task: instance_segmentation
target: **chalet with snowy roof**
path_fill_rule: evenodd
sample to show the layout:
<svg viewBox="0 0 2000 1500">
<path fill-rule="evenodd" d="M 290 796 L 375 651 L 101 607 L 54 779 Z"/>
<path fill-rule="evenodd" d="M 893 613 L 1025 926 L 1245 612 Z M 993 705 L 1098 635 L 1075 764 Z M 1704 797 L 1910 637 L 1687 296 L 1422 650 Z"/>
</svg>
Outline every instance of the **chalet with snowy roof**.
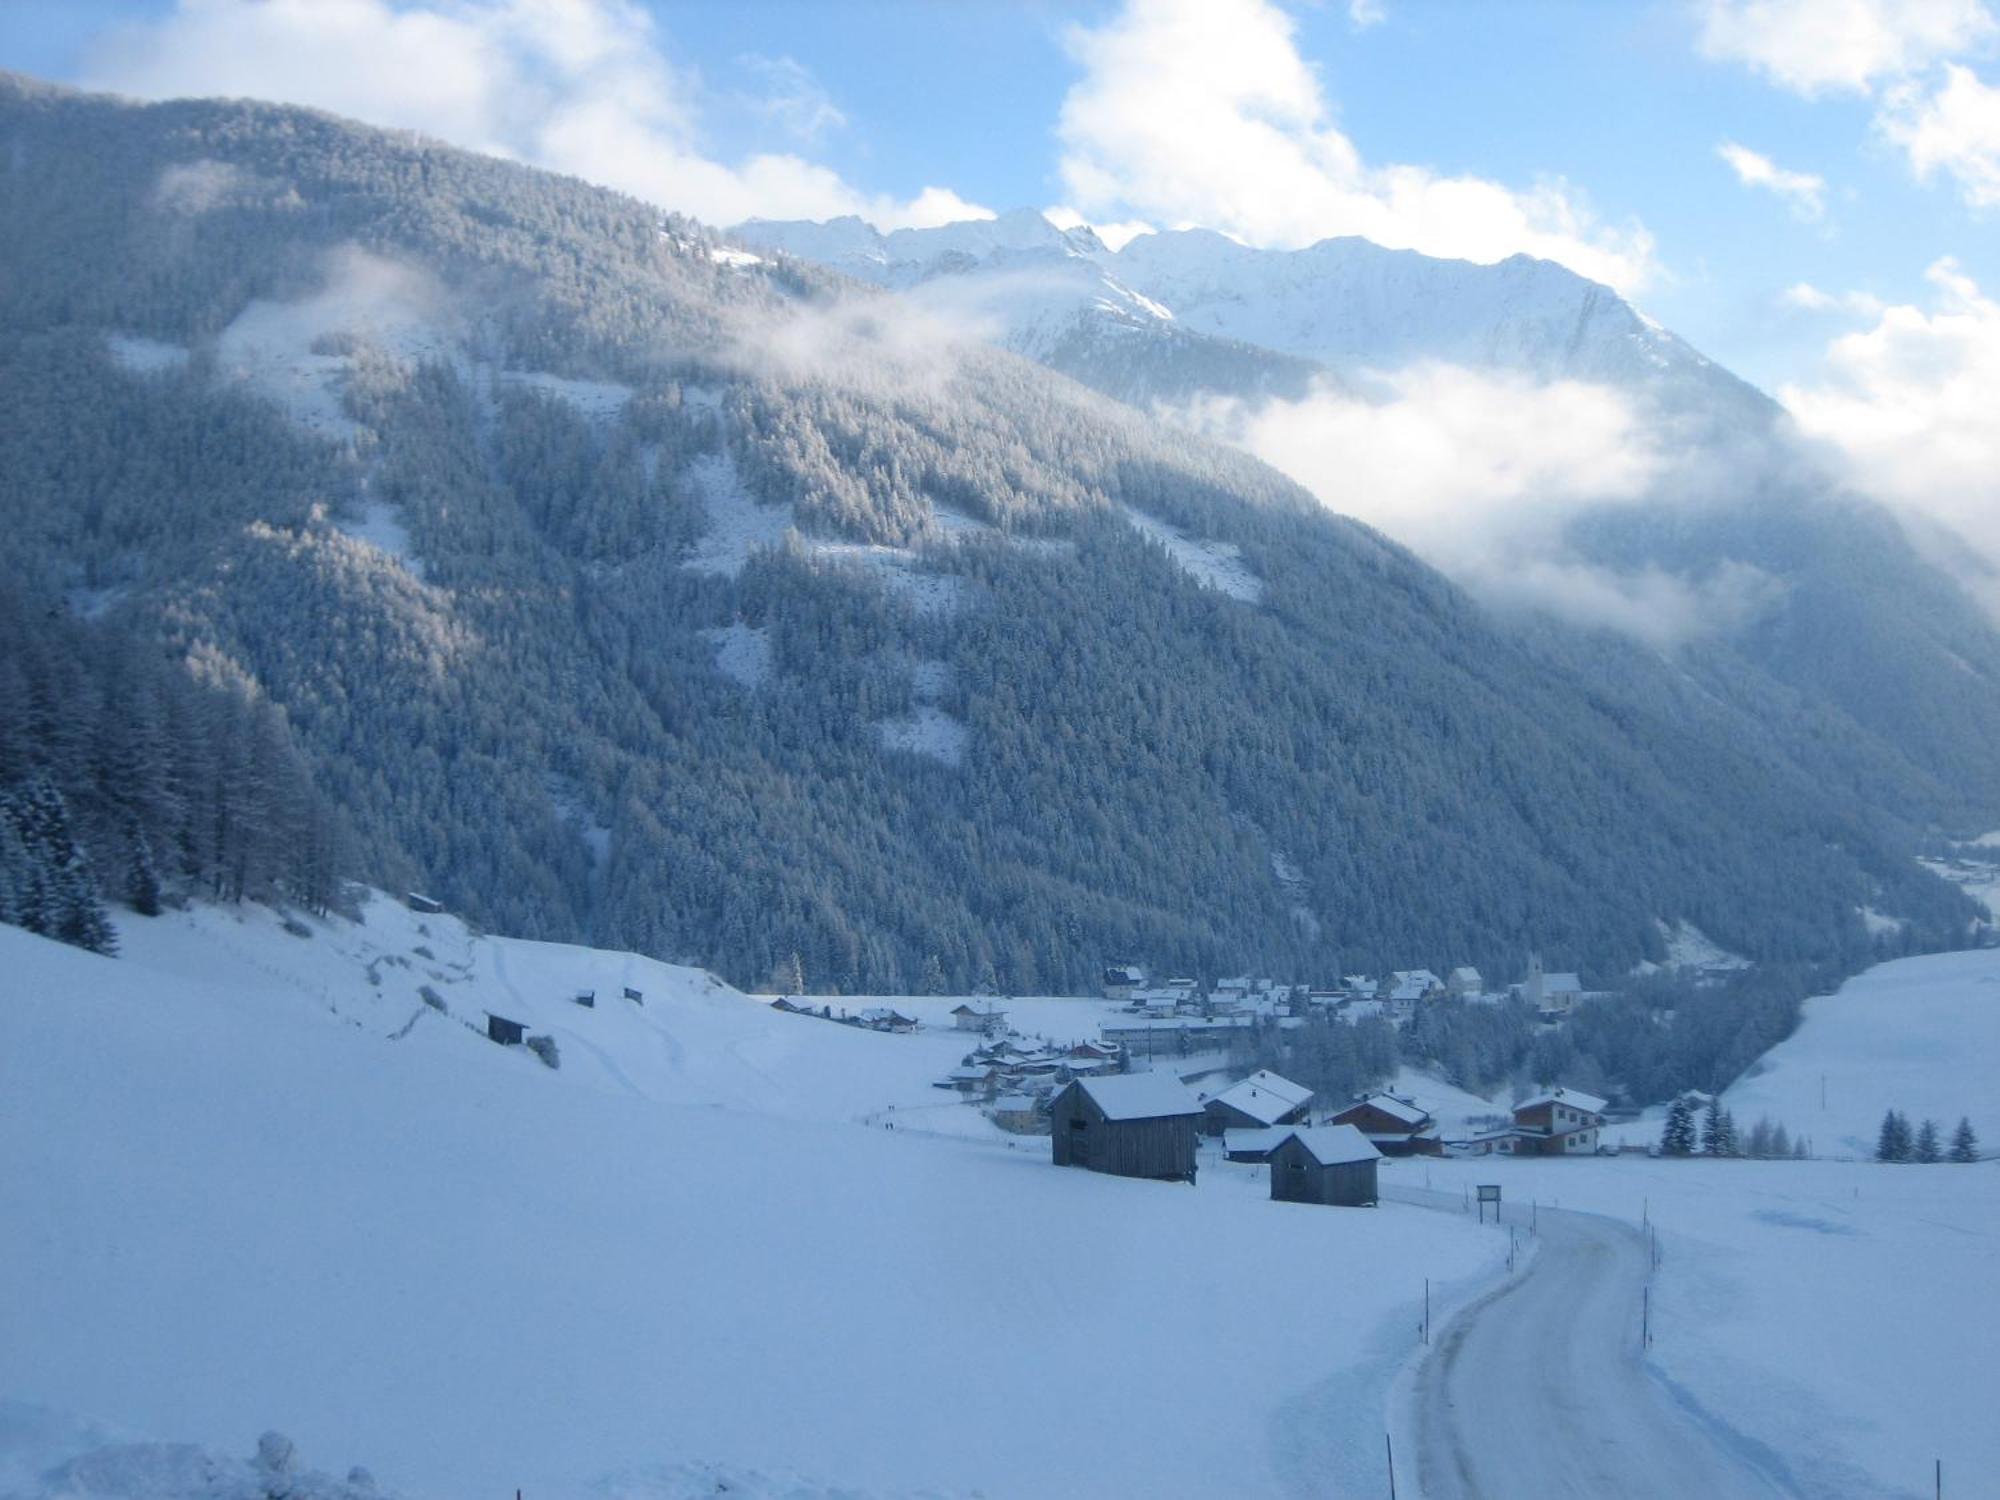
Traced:
<svg viewBox="0 0 2000 1500">
<path fill-rule="evenodd" d="M 1330 1124 L 1352 1125 L 1384 1156 L 1436 1155 L 1442 1150 L 1431 1113 L 1406 1097 L 1386 1090 L 1363 1095 L 1331 1117 Z"/>
<path fill-rule="evenodd" d="M 1033 1133 L 1040 1129 L 1041 1119 L 1036 1099 L 1029 1094 L 1016 1092 L 998 1096 L 992 1101 L 991 1112 L 994 1123 L 1002 1129 L 1015 1134 Z"/>
<path fill-rule="evenodd" d="M 1272 1200 L 1334 1206 L 1368 1206 L 1378 1202 L 1377 1170 L 1380 1154 L 1357 1129 L 1347 1125 L 1292 1129 L 1269 1153 L 1270 1191 Z"/>
<path fill-rule="evenodd" d="M 1499 1148 L 1517 1155 L 1565 1156 L 1595 1153 L 1608 1101 L 1592 1095 L 1558 1086 L 1529 1098 L 1514 1106 L 1512 1127 L 1507 1133 L 1513 1144 Z"/>
<path fill-rule="evenodd" d="M 1121 961 L 1114 961 L 1104 967 L 1101 981 L 1105 998 L 1116 1003 L 1128 1003 L 1136 992 L 1145 987 L 1147 980 L 1146 971 L 1139 965 Z"/>
<path fill-rule="evenodd" d="M 1205 1133 L 1215 1138 L 1230 1129 L 1258 1129 L 1306 1122 L 1313 1091 L 1267 1070 L 1260 1070 L 1207 1098 L 1203 1104 Z"/>
<path fill-rule="evenodd" d="M 1165 1071 L 1074 1080 L 1058 1091 L 1050 1102 L 1053 1163 L 1111 1174 L 1152 1179 L 1193 1181 L 1196 1173 L 1196 1141 L 1203 1110 L 1198 1100 L 1176 1076 Z"/>
<path fill-rule="evenodd" d="M 895 1033 L 907 1033 L 916 1031 L 918 1023 L 915 1019 L 887 1007 L 874 1007 L 860 1012 L 857 1018 L 862 1025 L 874 1030 Z"/>
<path fill-rule="evenodd" d="M 1471 966 L 1460 966 L 1453 968 L 1446 981 L 1446 988 L 1454 998 L 1463 999 L 1474 997 L 1484 993 L 1484 982 L 1479 970 Z"/>
<path fill-rule="evenodd" d="M 956 1029 L 978 1032 L 991 1035 L 1004 1029 L 1006 1012 L 991 1001 L 979 1000 L 962 1003 L 951 1011 Z"/>
</svg>

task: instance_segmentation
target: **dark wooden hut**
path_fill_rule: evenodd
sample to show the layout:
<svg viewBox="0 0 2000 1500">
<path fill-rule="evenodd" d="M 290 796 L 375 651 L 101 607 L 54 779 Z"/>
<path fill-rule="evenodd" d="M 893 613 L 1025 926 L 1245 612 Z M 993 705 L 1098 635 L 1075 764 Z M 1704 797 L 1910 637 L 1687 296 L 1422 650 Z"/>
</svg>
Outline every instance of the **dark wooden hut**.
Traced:
<svg viewBox="0 0 2000 1500">
<path fill-rule="evenodd" d="M 1378 1201 L 1377 1170 L 1380 1154 L 1354 1126 L 1340 1125 L 1294 1130 L 1269 1153 L 1272 1200 L 1339 1206 L 1372 1205 Z"/>
<path fill-rule="evenodd" d="M 1063 1087 L 1051 1100 L 1052 1159 L 1056 1165 L 1081 1167 L 1110 1174 L 1153 1179 L 1193 1181 L 1196 1173 L 1196 1139 L 1202 1112 L 1200 1103 L 1175 1075 L 1163 1072 L 1076 1079 Z"/>
<path fill-rule="evenodd" d="M 525 1025 L 488 1012 L 487 1034 L 490 1040 L 503 1045 L 521 1045 L 525 1037 Z"/>
</svg>

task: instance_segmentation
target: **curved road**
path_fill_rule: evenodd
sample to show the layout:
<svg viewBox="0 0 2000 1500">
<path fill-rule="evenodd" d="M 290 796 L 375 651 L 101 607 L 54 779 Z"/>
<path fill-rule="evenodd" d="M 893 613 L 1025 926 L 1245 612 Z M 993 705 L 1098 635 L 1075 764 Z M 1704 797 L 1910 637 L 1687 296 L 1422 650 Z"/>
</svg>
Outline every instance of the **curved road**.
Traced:
<svg viewBox="0 0 2000 1500">
<path fill-rule="evenodd" d="M 1585 1213 L 1541 1210 L 1538 1250 L 1524 1273 L 1467 1308 L 1446 1325 L 1434 1354 L 1419 1368 L 1414 1417 L 1421 1493 L 1429 1500 L 1794 1500 L 1797 1494 L 1768 1453 L 1689 1401 L 1650 1369 L 1640 1349 L 1641 1300 L 1650 1258 L 1646 1241 L 1631 1225 Z"/>
</svg>

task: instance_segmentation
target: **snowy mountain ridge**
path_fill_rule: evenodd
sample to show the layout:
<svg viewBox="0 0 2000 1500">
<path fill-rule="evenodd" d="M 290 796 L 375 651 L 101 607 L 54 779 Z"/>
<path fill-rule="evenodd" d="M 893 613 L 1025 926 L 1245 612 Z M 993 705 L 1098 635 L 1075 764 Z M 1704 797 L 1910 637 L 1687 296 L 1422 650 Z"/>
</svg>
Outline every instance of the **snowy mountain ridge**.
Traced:
<svg viewBox="0 0 2000 1500">
<path fill-rule="evenodd" d="M 1114 252 L 1086 226 L 1064 231 L 1030 208 L 993 219 L 882 234 L 853 216 L 826 222 L 751 220 L 729 232 L 745 244 L 815 262 L 876 285 L 903 291 L 954 280 L 967 289 L 1039 272 L 1051 294 L 1032 308 L 996 295 L 980 300 L 1004 325 L 998 341 L 1025 353 L 1036 345 L 1030 329 L 1059 304 L 1075 319 L 1094 315 L 1164 335 L 1165 325 L 1311 362 L 1330 373 L 1382 370 L 1420 359 L 1512 371 L 1541 380 L 1586 378 L 1633 389 L 1661 384 L 1732 392 L 1738 400 L 1761 402 L 1755 393 L 1605 287 L 1551 262 L 1519 254 L 1494 264 L 1444 260 L 1351 237 L 1330 238 L 1296 251 L 1251 248 L 1214 231 L 1195 228 L 1138 235 Z"/>
</svg>

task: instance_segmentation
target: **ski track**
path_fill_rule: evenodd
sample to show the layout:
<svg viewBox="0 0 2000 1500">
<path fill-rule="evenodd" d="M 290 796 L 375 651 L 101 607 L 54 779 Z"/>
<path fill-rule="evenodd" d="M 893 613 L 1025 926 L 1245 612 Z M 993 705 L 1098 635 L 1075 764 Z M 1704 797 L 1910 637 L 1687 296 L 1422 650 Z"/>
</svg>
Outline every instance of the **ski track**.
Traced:
<svg viewBox="0 0 2000 1500">
<path fill-rule="evenodd" d="M 1414 1394 L 1419 1490 L 1426 1500 L 1643 1500 L 1802 1500 L 1780 1459 L 1665 1379 L 1641 1349 L 1641 1309 L 1649 1258 L 1648 1243 L 1635 1227 L 1604 1216 L 1552 1209 L 1538 1214 L 1538 1248 L 1523 1274 L 1473 1302 L 1447 1324 L 1434 1354 L 1419 1368 Z M 1509 1204 L 1507 1221 L 1526 1228 L 1526 1214 Z"/>
</svg>

